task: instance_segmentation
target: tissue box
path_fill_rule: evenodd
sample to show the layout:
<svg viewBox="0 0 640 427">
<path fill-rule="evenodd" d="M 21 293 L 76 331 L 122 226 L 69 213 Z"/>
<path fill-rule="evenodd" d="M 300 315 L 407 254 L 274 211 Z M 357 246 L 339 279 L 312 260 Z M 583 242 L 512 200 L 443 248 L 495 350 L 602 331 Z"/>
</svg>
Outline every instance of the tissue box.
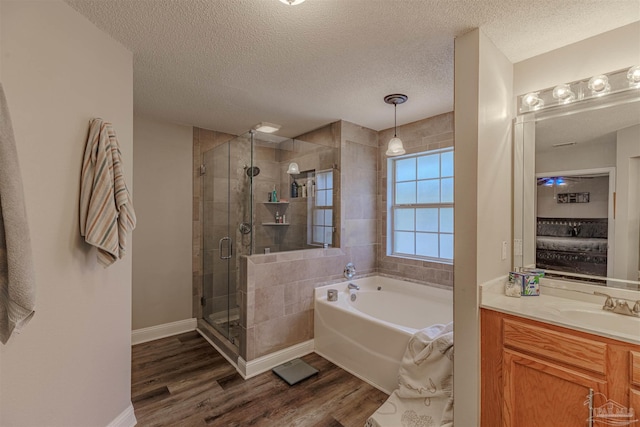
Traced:
<svg viewBox="0 0 640 427">
<path fill-rule="evenodd" d="M 522 275 L 522 296 L 539 296 L 540 294 L 539 284 L 540 274 L 534 273 L 526 273 Z"/>
<path fill-rule="evenodd" d="M 545 273 L 536 271 L 534 272 L 509 272 L 509 278 L 505 285 L 505 294 L 512 297 L 529 296 L 540 296 L 539 280 Z"/>
</svg>

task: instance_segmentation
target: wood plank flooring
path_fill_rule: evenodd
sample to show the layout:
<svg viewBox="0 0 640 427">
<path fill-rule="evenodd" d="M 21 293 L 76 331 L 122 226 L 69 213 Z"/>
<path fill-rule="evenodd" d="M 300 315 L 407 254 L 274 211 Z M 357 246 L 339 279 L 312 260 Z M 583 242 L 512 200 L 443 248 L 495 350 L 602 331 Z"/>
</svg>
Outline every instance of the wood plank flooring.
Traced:
<svg viewBox="0 0 640 427">
<path fill-rule="evenodd" d="M 132 400 L 139 426 L 145 427 L 150 426 L 265 426 L 362 427 L 367 419 L 387 398 L 385 394 L 314 353 L 301 358 L 321 372 L 317 375 L 291 387 L 270 371 L 244 381 L 235 369 L 196 331 L 133 346 L 132 351 Z"/>
</svg>

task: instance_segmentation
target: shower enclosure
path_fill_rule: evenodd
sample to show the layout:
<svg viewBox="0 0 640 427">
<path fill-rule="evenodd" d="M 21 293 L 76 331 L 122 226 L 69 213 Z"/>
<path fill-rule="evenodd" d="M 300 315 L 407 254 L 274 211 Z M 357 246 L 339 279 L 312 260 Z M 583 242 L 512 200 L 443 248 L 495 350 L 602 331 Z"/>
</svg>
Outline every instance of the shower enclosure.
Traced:
<svg viewBox="0 0 640 427">
<path fill-rule="evenodd" d="M 220 336 L 231 344 L 231 351 L 238 352 L 245 325 L 240 317 L 241 294 L 239 290 L 241 256 L 321 247 L 334 244 L 333 171 L 337 153 L 332 143 L 310 143 L 255 131 L 251 131 L 201 152 L 200 180 L 202 211 L 200 232 L 202 265 L 202 319 Z M 301 167 L 293 174 L 289 168 L 293 162 Z"/>
</svg>

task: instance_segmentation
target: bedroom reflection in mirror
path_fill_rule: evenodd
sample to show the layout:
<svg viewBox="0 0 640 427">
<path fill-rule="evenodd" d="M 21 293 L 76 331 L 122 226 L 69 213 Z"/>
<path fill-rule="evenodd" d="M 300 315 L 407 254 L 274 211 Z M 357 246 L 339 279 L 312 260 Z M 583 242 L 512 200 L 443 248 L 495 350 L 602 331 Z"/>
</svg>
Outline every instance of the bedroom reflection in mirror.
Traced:
<svg viewBox="0 0 640 427">
<path fill-rule="evenodd" d="M 572 171 L 537 177 L 536 202 L 537 210 L 536 233 L 536 266 L 543 269 L 604 277 L 608 275 L 610 268 L 608 261 L 609 248 L 614 248 L 614 233 L 609 233 L 609 218 L 613 218 L 613 194 L 615 189 L 614 178 L 610 179 L 611 170 L 594 170 L 592 171 Z"/>
</svg>

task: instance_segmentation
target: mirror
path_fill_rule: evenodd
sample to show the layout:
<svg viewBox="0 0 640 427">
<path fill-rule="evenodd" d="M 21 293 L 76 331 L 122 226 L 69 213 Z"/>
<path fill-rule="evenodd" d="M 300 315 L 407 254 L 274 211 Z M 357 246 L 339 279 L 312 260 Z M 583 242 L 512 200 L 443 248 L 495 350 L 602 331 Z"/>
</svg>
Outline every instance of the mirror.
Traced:
<svg viewBox="0 0 640 427">
<path fill-rule="evenodd" d="M 547 275 L 609 286 L 640 290 L 640 96 L 638 87 L 619 93 L 563 104 L 557 101 L 551 108 L 527 111 L 517 117 L 514 129 L 514 267 L 544 269 Z"/>
</svg>

